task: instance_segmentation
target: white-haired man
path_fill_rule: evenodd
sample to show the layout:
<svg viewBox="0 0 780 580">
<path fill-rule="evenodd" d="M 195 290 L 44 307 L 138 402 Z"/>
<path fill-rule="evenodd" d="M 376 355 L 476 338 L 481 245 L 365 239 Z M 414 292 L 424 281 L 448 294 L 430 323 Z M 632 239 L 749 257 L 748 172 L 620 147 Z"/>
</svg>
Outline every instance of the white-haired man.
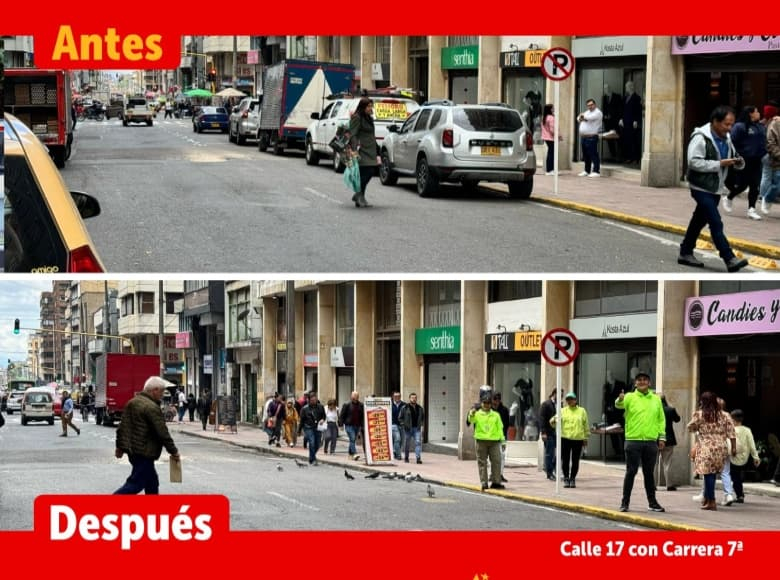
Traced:
<svg viewBox="0 0 780 580">
<path fill-rule="evenodd" d="M 123 486 L 116 490 L 113 494 L 137 494 L 143 491 L 148 495 L 159 493 L 159 480 L 154 463 L 161 456 L 163 446 L 168 451 L 173 461 L 180 461 L 179 453 L 167 428 L 160 404 L 167 386 L 172 384 L 159 377 L 153 376 L 148 378 L 144 385 L 144 389 L 128 402 L 123 411 L 120 425 L 116 433 L 116 444 L 115 457 L 120 458 L 126 453 L 132 466 L 132 472 Z"/>
</svg>

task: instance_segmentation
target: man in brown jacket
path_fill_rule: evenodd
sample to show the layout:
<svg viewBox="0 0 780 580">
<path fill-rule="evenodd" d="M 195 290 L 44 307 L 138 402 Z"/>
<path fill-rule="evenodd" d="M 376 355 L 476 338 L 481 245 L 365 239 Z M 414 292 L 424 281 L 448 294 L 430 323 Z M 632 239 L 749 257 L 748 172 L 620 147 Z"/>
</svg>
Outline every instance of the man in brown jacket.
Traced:
<svg viewBox="0 0 780 580">
<path fill-rule="evenodd" d="M 143 491 L 148 495 L 159 493 L 159 480 L 154 463 L 161 455 L 163 446 L 169 452 L 172 461 L 180 461 L 179 453 L 167 428 L 160 405 L 166 386 L 172 384 L 159 377 L 153 376 L 146 380 L 143 391 L 138 393 L 128 402 L 123 411 L 119 428 L 116 433 L 116 445 L 115 456 L 120 459 L 126 452 L 132 467 L 131 473 L 123 486 L 116 490 L 113 494 L 137 494 Z"/>
</svg>

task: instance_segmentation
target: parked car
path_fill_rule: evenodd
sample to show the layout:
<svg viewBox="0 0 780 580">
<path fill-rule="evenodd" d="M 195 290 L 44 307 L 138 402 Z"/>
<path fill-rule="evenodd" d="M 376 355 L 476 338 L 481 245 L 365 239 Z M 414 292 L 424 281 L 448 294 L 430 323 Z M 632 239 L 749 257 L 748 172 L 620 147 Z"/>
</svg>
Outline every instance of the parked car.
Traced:
<svg viewBox="0 0 780 580">
<path fill-rule="evenodd" d="M 531 195 L 536 164 L 532 132 L 525 124 L 519 112 L 505 104 L 487 104 L 461 105 L 446 101 L 436 101 L 425 104 L 400 126 L 391 126 L 388 134 L 380 145 L 381 164 L 379 177 L 384 185 L 394 185 L 400 176 L 415 177 L 418 194 L 423 197 L 433 195 L 437 190 L 440 182 L 458 182 L 471 189 L 475 189 L 480 181 L 507 183 L 510 197 L 527 198 Z"/>
<path fill-rule="evenodd" d="M 233 108 L 229 116 L 229 141 L 242 146 L 248 138 L 252 139 L 256 138 L 260 116 L 260 100 L 256 98 L 246 97 L 240 101 L 240 103 Z"/>
<path fill-rule="evenodd" d="M 35 134 L 15 117 L 5 113 L 4 165 L 5 194 L 4 198 L 5 272 L 57 273 L 74 272 L 104 272 L 104 266 L 84 224 L 83 220 L 100 214 L 100 206 L 97 199 L 84 193 L 69 191 L 48 153 Z"/>
<path fill-rule="evenodd" d="M 355 111 L 361 97 L 349 95 L 334 95 L 330 97 L 330 102 L 322 112 L 312 114 L 313 121 L 307 129 L 306 138 L 305 158 L 308 165 L 317 165 L 321 158 L 333 159 L 333 169 L 339 172 L 344 171 L 344 164 L 339 154 L 333 151 L 329 144 L 336 134 L 339 125 L 348 125 L 351 116 Z M 382 143 L 391 125 L 404 122 L 407 118 L 419 108 L 419 104 L 411 98 L 402 96 L 397 93 L 387 93 L 385 94 L 369 94 L 368 97 L 373 101 L 375 133 L 378 144 Z"/>
<path fill-rule="evenodd" d="M 21 424 L 26 425 L 31 421 L 45 421 L 52 425 L 54 424 L 54 411 L 53 406 L 54 400 L 50 390 L 46 387 L 31 387 L 26 390 L 23 396 L 21 407 Z"/>
<path fill-rule="evenodd" d="M 224 133 L 227 133 L 229 129 L 229 120 L 227 112 L 224 107 L 202 106 L 196 113 L 193 118 L 193 131 L 199 133 L 205 130 L 219 130 Z"/>
</svg>

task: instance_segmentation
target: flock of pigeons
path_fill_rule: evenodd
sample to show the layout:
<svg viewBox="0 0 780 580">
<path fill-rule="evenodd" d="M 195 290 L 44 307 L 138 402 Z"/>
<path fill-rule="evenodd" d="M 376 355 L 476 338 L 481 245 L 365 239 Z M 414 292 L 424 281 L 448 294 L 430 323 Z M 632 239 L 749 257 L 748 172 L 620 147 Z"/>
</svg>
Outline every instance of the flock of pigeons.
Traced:
<svg viewBox="0 0 780 580">
<path fill-rule="evenodd" d="M 394 472 L 382 474 L 377 470 L 363 477 L 366 479 L 376 479 L 380 478 L 390 480 L 402 480 L 410 483 L 414 481 L 421 482 L 425 482 L 425 480 L 419 473 L 413 476 L 411 472 L 403 473 Z M 427 496 L 432 499 L 435 495 L 435 491 L 429 482 L 427 485 Z M 345 468 L 344 473 L 345 478 L 350 482 L 356 478 Z M 294 459 L 295 465 L 300 468 L 304 468 L 308 467 L 307 463 Z M 284 469 L 281 463 L 277 463 L 277 470 L 281 472 Z"/>
</svg>

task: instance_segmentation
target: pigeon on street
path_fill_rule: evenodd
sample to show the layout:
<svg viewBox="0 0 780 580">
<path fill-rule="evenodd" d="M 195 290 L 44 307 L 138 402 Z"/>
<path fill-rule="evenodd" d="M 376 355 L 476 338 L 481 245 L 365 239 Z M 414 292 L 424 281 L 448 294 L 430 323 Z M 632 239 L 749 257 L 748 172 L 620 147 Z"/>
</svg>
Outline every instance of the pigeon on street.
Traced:
<svg viewBox="0 0 780 580">
<path fill-rule="evenodd" d="M 409 474 L 405 475 L 404 478 L 406 482 L 411 483 L 414 479 L 410 472 Z"/>
<path fill-rule="evenodd" d="M 345 468 L 344 474 L 346 479 L 349 480 L 354 480 L 354 476 L 352 476 Z"/>
<path fill-rule="evenodd" d="M 300 460 L 294 459 L 295 463 L 299 468 L 303 468 L 307 467 L 307 464 L 299 461 Z"/>
<path fill-rule="evenodd" d="M 431 485 L 429 483 L 427 486 L 427 493 L 429 498 L 433 498 L 435 494 L 435 493 Z"/>
<path fill-rule="evenodd" d="M 374 472 L 370 474 L 365 476 L 366 479 L 375 479 L 379 476 L 379 472 Z"/>
<path fill-rule="evenodd" d="M 421 482 L 425 481 L 423 477 L 418 473 L 415 477 L 415 481 L 417 481 Z"/>
<path fill-rule="evenodd" d="M 392 472 L 392 473 L 382 475 L 382 478 L 390 480 L 394 479 L 397 477 L 397 473 L 396 472 Z"/>
<path fill-rule="evenodd" d="M 283 468 L 281 464 L 277 464 L 277 470 L 281 472 L 282 470 L 283 472 Z"/>
</svg>

